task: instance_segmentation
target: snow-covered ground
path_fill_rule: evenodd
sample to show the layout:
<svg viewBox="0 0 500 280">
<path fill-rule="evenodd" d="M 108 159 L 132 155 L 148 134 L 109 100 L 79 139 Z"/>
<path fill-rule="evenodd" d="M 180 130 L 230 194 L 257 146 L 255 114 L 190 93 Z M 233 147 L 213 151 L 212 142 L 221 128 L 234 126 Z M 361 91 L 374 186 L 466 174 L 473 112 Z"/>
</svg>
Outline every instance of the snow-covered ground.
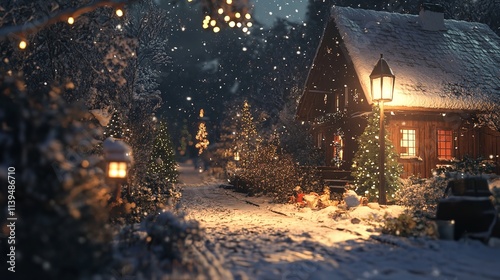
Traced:
<svg viewBox="0 0 500 280">
<path fill-rule="evenodd" d="M 403 210 L 393 205 L 387 209 L 374 210 L 364 206 L 345 212 L 333 206 L 321 210 L 299 209 L 292 205 L 271 204 L 265 197 L 250 197 L 219 187 L 220 183 L 203 177 L 188 165 L 180 166 L 181 181 L 184 182 L 183 191 L 182 208 L 188 213 L 188 217 L 199 221 L 205 230 L 208 240 L 207 247 L 221 262 L 225 268 L 231 271 L 235 279 L 429 279 L 500 279 L 500 249 L 486 246 L 475 240 L 453 241 L 422 239 L 409 239 L 385 235 L 373 230 L 378 218 L 384 217 L 385 212 L 395 216 Z"/>
</svg>

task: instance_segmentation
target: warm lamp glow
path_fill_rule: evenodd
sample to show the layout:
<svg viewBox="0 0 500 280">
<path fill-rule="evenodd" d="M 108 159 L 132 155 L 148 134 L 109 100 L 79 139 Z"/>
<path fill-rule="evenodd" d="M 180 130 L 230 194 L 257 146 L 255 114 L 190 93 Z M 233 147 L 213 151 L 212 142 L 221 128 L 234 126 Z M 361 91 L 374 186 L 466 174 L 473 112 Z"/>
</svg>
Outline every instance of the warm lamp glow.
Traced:
<svg viewBox="0 0 500 280">
<path fill-rule="evenodd" d="M 230 5 L 231 3 L 232 5 L 232 0 L 227 0 L 226 3 Z"/>
<path fill-rule="evenodd" d="M 218 33 L 220 30 L 220 28 L 216 26 L 213 28 L 213 31 L 214 33 Z"/>
<path fill-rule="evenodd" d="M 118 8 L 115 12 L 115 13 L 118 17 L 122 17 L 124 13 L 123 14 L 123 10 L 119 9 Z"/>
<path fill-rule="evenodd" d="M 240 156 L 238 151 L 236 151 L 234 155 L 234 159 L 235 161 L 239 161 L 240 160 Z"/>
<path fill-rule="evenodd" d="M 18 48 L 24 50 L 27 46 L 27 42 L 23 40 L 22 39 L 19 43 Z"/>
<path fill-rule="evenodd" d="M 381 57 L 375 66 L 370 76 L 370 82 L 371 88 L 372 100 L 377 101 L 392 101 L 393 97 L 394 88 L 395 80 L 395 76 L 381 53 Z"/>
<path fill-rule="evenodd" d="M 236 23 L 234 21 L 230 21 L 229 24 L 229 25 L 231 28 L 235 27 Z"/>
<path fill-rule="evenodd" d="M 108 165 L 108 177 L 111 178 L 126 178 L 127 174 L 127 163 L 125 162 L 109 162 Z"/>
<path fill-rule="evenodd" d="M 72 17 L 68 17 L 67 21 L 68 23 L 68 24 L 72 25 L 74 22 L 74 18 Z"/>
<path fill-rule="evenodd" d="M 393 88 L 394 78 L 388 77 L 381 77 L 379 78 L 375 78 L 371 80 L 372 82 L 372 99 L 375 101 L 392 101 L 393 97 Z"/>
</svg>

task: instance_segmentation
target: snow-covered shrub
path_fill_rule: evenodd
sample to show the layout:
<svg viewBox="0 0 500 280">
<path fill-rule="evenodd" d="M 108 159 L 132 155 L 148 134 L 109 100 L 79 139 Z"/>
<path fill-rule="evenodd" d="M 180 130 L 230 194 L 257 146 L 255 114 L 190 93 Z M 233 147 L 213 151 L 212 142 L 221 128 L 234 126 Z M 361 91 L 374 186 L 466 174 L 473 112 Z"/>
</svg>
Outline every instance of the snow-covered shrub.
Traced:
<svg viewBox="0 0 500 280">
<path fill-rule="evenodd" d="M 0 180 L 6 183 L 8 175 L 12 176 L 16 186 L 9 199 L 15 202 L 15 209 L 9 212 L 7 206 L 7 187 L 1 189 L 0 196 L 1 205 L 0 218 L 4 235 L 8 235 L 6 215 L 18 218 L 15 222 L 15 239 L 16 265 L 16 275 L 21 279 L 71 279 L 88 277 L 96 273 L 109 261 L 109 249 L 110 232 L 107 225 L 108 216 L 107 205 L 109 189 L 103 184 L 103 175 L 97 158 L 85 154 L 95 144 L 94 139 L 101 133 L 82 121 L 86 112 L 67 104 L 61 99 L 62 89 L 58 87 L 45 87 L 34 92 L 27 92 L 21 79 L 6 73 L 0 73 Z M 6 251 L 6 243 L 2 242 L 2 252 Z M 11 175 L 6 170 L 15 170 Z"/>
<path fill-rule="evenodd" d="M 480 158 L 474 159 L 465 156 L 462 160 L 455 160 L 451 165 L 436 170 L 434 178 L 424 179 L 415 177 L 411 177 L 403 181 L 403 185 L 396 194 L 396 200 L 398 204 L 407 207 L 410 212 L 428 216 L 434 216 L 437 209 L 438 200 L 444 196 L 447 185 L 450 180 L 471 176 L 476 176 L 491 172 L 494 168 L 491 162 L 484 160 Z"/>
<path fill-rule="evenodd" d="M 113 269 L 115 277 L 130 277 L 136 279 L 226 279 L 230 274 L 221 267 L 217 259 L 207 259 L 208 250 L 204 245 L 204 235 L 197 221 L 187 220 L 182 213 L 176 213 L 169 210 L 156 215 L 150 215 L 145 218 L 138 228 L 131 226 L 127 226 L 121 231 Z"/>
<path fill-rule="evenodd" d="M 465 155 L 462 159 L 452 161 L 449 166 L 444 166 L 436 170 L 437 174 L 443 175 L 449 178 L 463 177 L 467 176 L 487 174 L 493 173 L 495 169 L 495 166 L 493 161 L 485 159 L 481 157 L 475 159 Z"/>
<path fill-rule="evenodd" d="M 128 211 L 120 211 L 115 220 L 119 222 L 136 223 L 141 222 L 143 218 L 149 215 L 153 215 L 158 213 L 169 206 L 174 206 L 181 199 L 181 191 L 175 184 L 164 181 L 166 180 L 152 179 L 146 184 L 137 184 L 133 185 L 130 195 L 125 190 L 122 194 L 125 202 L 132 205 Z"/>
<path fill-rule="evenodd" d="M 425 218 L 420 216 L 420 217 L 415 216 L 410 213 L 404 213 L 395 218 L 391 217 L 386 217 L 385 222 L 382 228 L 382 233 L 405 237 L 424 237 L 422 236 L 436 237 L 436 229 L 432 222 Z"/>
<path fill-rule="evenodd" d="M 396 198 L 397 204 L 404 206 L 412 213 L 419 212 L 423 215 L 430 216 L 434 216 L 437 208 L 438 199 L 442 198 L 449 180 L 440 176 L 436 176 L 429 179 L 424 179 L 415 177 L 411 177 L 402 181 L 404 182 L 396 194 Z"/>
<path fill-rule="evenodd" d="M 301 186 L 304 192 L 308 192 L 313 191 L 320 192 L 322 189 L 318 175 L 314 168 L 301 168 L 296 164 L 291 155 L 277 152 L 277 146 L 269 143 L 262 143 L 249 155 L 249 159 L 246 162 L 246 167 L 237 169 L 237 172 L 230 178 L 230 182 L 235 186 L 238 191 L 244 192 L 250 195 L 266 195 L 271 197 L 274 202 L 282 203 L 288 201 L 291 194 L 296 186 Z"/>
</svg>

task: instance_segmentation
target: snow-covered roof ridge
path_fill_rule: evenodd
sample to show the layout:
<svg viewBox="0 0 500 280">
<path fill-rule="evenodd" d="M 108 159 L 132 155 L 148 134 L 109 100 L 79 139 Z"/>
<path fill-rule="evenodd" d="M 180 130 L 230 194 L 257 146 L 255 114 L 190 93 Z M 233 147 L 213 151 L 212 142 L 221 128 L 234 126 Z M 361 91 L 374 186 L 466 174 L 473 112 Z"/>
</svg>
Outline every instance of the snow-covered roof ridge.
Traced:
<svg viewBox="0 0 500 280">
<path fill-rule="evenodd" d="M 500 38 L 486 24 L 452 20 L 444 20 L 446 31 L 426 31 L 419 25 L 419 16 L 333 6 L 331 15 L 336 24 L 367 98 L 371 102 L 369 76 L 382 53 L 397 77 L 393 102 L 387 102 L 387 106 L 400 107 L 416 107 L 438 109 L 482 110 L 491 110 L 500 104 Z"/>
</svg>

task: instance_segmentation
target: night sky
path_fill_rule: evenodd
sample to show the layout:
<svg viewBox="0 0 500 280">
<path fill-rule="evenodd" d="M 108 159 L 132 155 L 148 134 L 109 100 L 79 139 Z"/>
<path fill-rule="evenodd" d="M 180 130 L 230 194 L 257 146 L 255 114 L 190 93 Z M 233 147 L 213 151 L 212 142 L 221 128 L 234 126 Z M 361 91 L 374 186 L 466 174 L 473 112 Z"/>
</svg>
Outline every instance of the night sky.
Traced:
<svg viewBox="0 0 500 280">
<path fill-rule="evenodd" d="M 256 20 L 268 26 L 272 25 L 277 17 L 284 18 L 288 19 L 292 21 L 300 21 L 304 20 L 308 0 L 253 0 L 254 6 L 254 16 Z"/>
</svg>

